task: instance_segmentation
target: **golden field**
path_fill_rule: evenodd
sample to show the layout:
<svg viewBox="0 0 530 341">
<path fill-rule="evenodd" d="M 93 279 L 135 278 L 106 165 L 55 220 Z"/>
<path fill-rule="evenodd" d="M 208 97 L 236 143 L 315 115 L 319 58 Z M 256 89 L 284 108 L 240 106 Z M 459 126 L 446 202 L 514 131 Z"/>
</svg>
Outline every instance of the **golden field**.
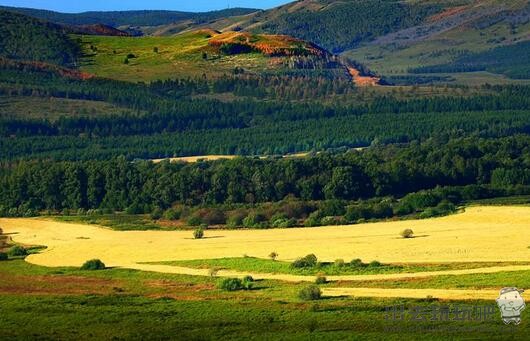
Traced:
<svg viewBox="0 0 530 341">
<path fill-rule="evenodd" d="M 119 232 L 93 225 L 72 224 L 40 219 L 0 219 L 0 227 L 18 243 L 33 245 L 44 245 L 49 247 L 41 253 L 29 256 L 27 260 L 32 263 L 47 266 L 78 266 L 88 259 L 100 257 L 108 266 L 125 266 L 141 262 L 146 262 L 250 256 L 265 258 L 273 251 L 279 254 L 279 260 L 290 261 L 309 253 L 315 253 L 322 261 L 332 261 L 339 258 L 347 260 L 360 257 L 363 261 L 377 260 L 387 263 L 479 262 L 527 261 L 530 257 L 530 207 L 470 207 L 463 213 L 435 219 L 370 223 L 360 225 L 260 230 L 218 230 L 206 231 L 205 239 L 193 240 L 191 231 L 135 231 Z M 398 235 L 404 228 L 412 228 L 417 238 L 403 239 Z"/>
</svg>

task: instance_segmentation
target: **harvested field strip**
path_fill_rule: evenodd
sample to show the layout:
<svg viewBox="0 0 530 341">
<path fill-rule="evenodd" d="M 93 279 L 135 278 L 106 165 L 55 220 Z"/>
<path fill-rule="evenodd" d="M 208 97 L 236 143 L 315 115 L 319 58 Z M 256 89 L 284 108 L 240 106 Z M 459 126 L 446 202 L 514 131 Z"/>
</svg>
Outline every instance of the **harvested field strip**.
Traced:
<svg viewBox="0 0 530 341">
<path fill-rule="evenodd" d="M 492 301 L 499 296 L 499 290 L 471 290 L 449 289 L 392 289 L 370 288 L 323 288 L 323 295 L 327 296 L 338 297 L 342 296 L 365 297 L 406 298 L 426 299 L 427 298 L 447 300 L 490 300 Z"/>
</svg>

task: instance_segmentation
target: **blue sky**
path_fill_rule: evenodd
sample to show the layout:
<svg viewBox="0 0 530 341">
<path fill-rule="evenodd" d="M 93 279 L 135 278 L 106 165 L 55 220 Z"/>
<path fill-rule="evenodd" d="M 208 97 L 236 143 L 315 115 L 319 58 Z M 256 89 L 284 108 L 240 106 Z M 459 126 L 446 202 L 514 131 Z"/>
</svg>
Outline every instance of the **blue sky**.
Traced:
<svg viewBox="0 0 530 341">
<path fill-rule="evenodd" d="M 70 0 L 59 0 L 55 1 L 39 0 L 0 0 L 0 5 L 8 6 L 23 7 L 46 9 L 63 12 L 77 12 L 101 10 L 99 11 L 118 10 L 159 9 L 187 11 L 206 11 L 224 9 L 228 7 L 267 8 L 274 7 L 291 1 L 288 0 L 261 0 L 257 1 L 243 0 L 179 0 L 175 1 L 161 0 L 92 0 L 88 1 Z"/>
</svg>

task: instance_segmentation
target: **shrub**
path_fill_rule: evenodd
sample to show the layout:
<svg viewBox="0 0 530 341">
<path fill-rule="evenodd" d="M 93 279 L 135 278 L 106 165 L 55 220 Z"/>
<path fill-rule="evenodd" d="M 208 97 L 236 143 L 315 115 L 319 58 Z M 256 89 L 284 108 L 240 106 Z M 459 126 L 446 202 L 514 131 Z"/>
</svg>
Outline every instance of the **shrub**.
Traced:
<svg viewBox="0 0 530 341">
<path fill-rule="evenodd" d="M 434 208 L 428 208 L 424 210 L 419 216 L 420 219 L 425 219 L 438 216 L 439 214 L 439 212 Z"/>
<path fill-rule="evenodd" d="M 26 256 L 28 254 L 27 249 L 21 246 L 17 245 L 16 245 L 12 247 L 7 252 L 10 257 Z"/>
<path fill-rule="evenodd" d="M 106 268 L 105 264 L 100 260 L 98 259 L 93 259 L 88 261 L 87 261 L 82 265 L 81 270 L 102 270 Z"/>
<path fill-rule="evenodd" d="M 242 281 L 242 285 L 243 289 L 247 290 L 251 290 L 254 284 L 254 280 L 252 276 L 248 275 L 244 277 Z"/>
<path fill-rule="evenodd" d="M 311 213 L 304 223 L 304 226 L 309 227 L 314 227 L 319 226 L 321 225 L 320 216 L 320 212 L 318 211 L 314 211 L 316 212 Z"/>
<path fill-rule="evenodd" d="M 315 280 L 315 284 L 326 284 L 327 282 L 327 278 L 323 275 L 318 275 Z"/>
<path fill-rule="evenodd" d="M 208 272 L 210 277 L 216 277 L 220 269 L 215 267 L 214 268 L 210 268 Z"/>
<path fill-rule="evenodd" d="M 345 207 L 343 202 L 339 200 L 327 200 L 322 202 L 321 203 L 319 209 L 321 215 L 324 216 L 337 216 L 344 215 L 346 212 Z"/>
<path fill-rule="evenodd" d="M 230 213 L 227 219 L 227 226 L 231 228 L 235 228 L 243 226 L 243 221 L 246 216 L 245 212 L 240 210 L 236 210 L 236 211 Z"/>
<path fill-rule="evenodd" d="M 172 208 L 168 209 L 164 212 L 164 218 L 168 220 L 176 220 L 180 219 L 181 215 L 182 215 L 182 211 L 178 209 Z"/>
<path fill-rule="evenodd" d="M 369 267 L 381 267 L 382 265 L 383 264 L 376 260 L 373 261 L 368 264 Z"/>
<path fill-rule="evenodd" d="M 243 220 L 243 226 L 248 228 L 259 227 L 260 227 L 260 223 L 264 221 L 266 219 L 263 215 L 259 213 L 251 212 Z"/>
<path fill-rule="evenodd" d="M 301 289 L 298 294 L 298 297 L 303 300 L 318 300 L 321 298 L 322 294 L 321 289 L 316 285 L 311 285 Z"/>
<path fill-rule="evenodd" d="M 274 261 L 277 259 L 278 255 L 279 254 L 275 252 L 271 252 L 269 255 L 269 258 Z"/>
<path fill-rule="evenodd" d="M 247 281 L 250 282 L 254 282 L 254 280 L 252 276 L 248 275 L 243 278 L 243 282 Z"/>
<path fill-rule="evenodd" d="M 414 233 L 412 229 L 406 229 L 401 232 L 401 236 L 404 238 L 412 238 L 414 237 Z"/>
<path fill-rule="evenodd" d="M 308 268 L 315 267 L 317 263 L 318 259 L 317 258 L 314 254 L 310 254 L 306 256 L 298 259 L 294 261 L 291 265 L 291 267 L 296 268 Z"/>
<path fill-rule="evenodd" d="M 332 216 L 326 216 L 321 219 L 321 224 L 324 225 L 335 225 L 339 224 L 339 220 L 336 217 Z"/>
<path fill-rule="evenodd" d="M 364 267 L 365 265 L 362 261 L 361 259 L 354 259 L 350 262 L 350 266 L 353 267 L 357 268 Z"/>
<path fill-rule="evenodd" d="M 279 228 L 285 228 L 294 227 L 296 224 L 296 220 L 292 219 L 282 218 L 284 219 L 278 219 L 272 222 L 271 225 L 272 227 Z"/>
<path fill-rule="evenodd" d="M 342 259 L 336 259 L 334 263 L 335 266 L 341 268 L 345 266 L 345 261 Z"/>
<path fill-rule="evenodd" d="M 151 219 L 156 220 L 158 220 L 162 218 L 163 213 L 162 209 L 161 209 L 157 207 L 151 213 Z"/>
<path fill-rule="evenodd" d="M 157 47 L 153 47 L 153 52 L 155 53 L 159 53 L 159 48 Z"/>
<path fill-rule="evenodd" d="M 1 252 L 0 253 L 0 261 L 3 261 L 8 260 L 8 256 L 7 253 Z"/>
<path fill-rule="evenodd" d="M 143 210 L 143 208 L 136 202 L 134 202 L 134 203 L 127 207 L 125 211 L 128 214 L 134 215 L 136 214 L 140 214 L 144 213 Z"/>
<path fill-rule="evenodd" d="M 127 55 L 128 60 L 129 59 L 136 58 L 136 56 L 134 54 L 130 53 L 128 54 Z"/>
<path fill-rule="evenodd" d="M 200 217 L 193 215 L 187 221 L 188 225 L 193 226 L 198 226 L 202 224 L 203 223 Z"/>
<path fill-rule="evenodd" d="M 225 224 L 226 222 L 226 218 L 223 210 L 216 208 L 205 208 L 198 210 L 194 215 L 200 218 L 201 221 L 206 224 L 211 225 Z"/>
<path fill-rule="evenodd" d="M 200 228 L 195 229 L 193 233 L 194 240 L 195 239 L 202 239 L 204 236 L 204 229 L 202 227 L 198 227 Z"/>
<path fill-rule="evenodd" d="M 219 288 L 224 290 L 227 291 L 235 291 L 243 289 L 243 283 L 240 279 L 236 278 L 226 278 L 222 280 L 221 280 L 219 284 Z"/>
</svg>

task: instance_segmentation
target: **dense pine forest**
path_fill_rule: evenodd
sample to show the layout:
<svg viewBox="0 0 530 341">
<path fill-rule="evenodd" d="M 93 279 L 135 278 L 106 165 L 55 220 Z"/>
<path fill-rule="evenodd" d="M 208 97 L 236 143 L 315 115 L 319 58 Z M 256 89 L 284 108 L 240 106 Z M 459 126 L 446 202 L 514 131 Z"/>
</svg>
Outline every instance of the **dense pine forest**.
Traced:
<svg viewBox="0 0 530 341">
<path fill-rule="evenodd" d="M 396 82 L 415 83 L 413 87 L 379 86 L 364 90 L 345 77 L 334 78 L 305 74 L 250 73 L 236 67 L 233 73 L 217 77 L 175 77 L 145 83 L 110 80 L 82 72 L 74 66 L 80 55 L 79 36 L 67 35 L 60 26 L 2 11 L 6 18 L 0 26 L 6 37 L 0 63 L 0 99 L 6 102 L 45 99 L 107 104 L 116 108 L 112 113 L 48 116 L 45 112 L 28 117 L 15 107 L 2 111 L 0 118 L 0 213 L 4 215 L 30 215 L 49 210 L 56 212 L 66 209 L 127 210 L 140 213 L 169 209 L 173 206 L 257 205 L 288 200 L 311 202 L 344 201 L 343 207 L 351 202 L 389 199 L 393 206 L 384 217 L 400 212 L 406 214 L 448 201 L 455 205 L 465 200 L 514 194 L 527 194 L 530 179 L 528 169 L 530 85 L 502 85 L 419 87 L 415 82 L 429 76 L 405 79 L 394 77 Z M 388 22 L 388 14 L 405 13 L 408 17 L 394 22 L 407 26 L 439 10 L 437 6 L 427 5 L 404 10 L 395 2 L 380 2 L 386 9 L 379 19 Z M 209 163 L 152 163 L 148 159 L 207 154 L 234 154 L 248 157 Z M 437 191 L 435 201 L 406 208 L 395 204 L 403 198 L 423 190 Z M 370 26 L 359 19 L 359 41 L 369 38 Z M 311 152 L 308 157 L 297 159 L 283 159 L 278 156 L 297 152 Z M 501 50 L 495 50 L 478 61 L 492 59 Z M 370 9 L 358 7 L 360 16 Z M 355 147 L 368 147 L 362 151 L 351 151 Z M 20 37 L 29 41 L 20 46 Z M 311 23 L 304 16 L 301 21 Z M 264 160 L 253 156 L 267 156 Z"/>
</svg>

